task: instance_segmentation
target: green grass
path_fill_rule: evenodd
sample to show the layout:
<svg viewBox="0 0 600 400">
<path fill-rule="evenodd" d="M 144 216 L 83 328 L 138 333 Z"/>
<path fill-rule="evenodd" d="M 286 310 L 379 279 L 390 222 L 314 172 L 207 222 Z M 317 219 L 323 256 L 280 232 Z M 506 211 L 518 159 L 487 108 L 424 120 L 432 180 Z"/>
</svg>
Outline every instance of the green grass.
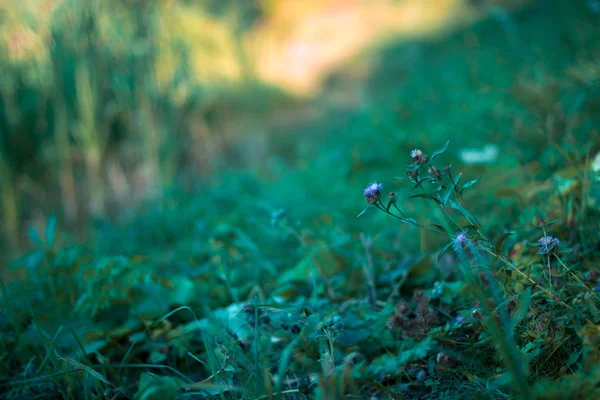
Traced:
<svg viewBox="0 0 600 400">
<path fill-rule="evenodd" d="M 87 229 L 86 240 L 76 239 L 61 218 L 48 218 L 43 231 L 29 230 L 31 251 L 10 263 L 2 281 L 0 325 L 0 391 L 8 398 L 133 398 L 140 399 L 203 398 L 234 399 L 303 398 L 508 399 L 592 399 L 600 397 L 600 327 L 598 277 L 600 184 L 593 160 L 598 152 L 600 56 L 598 18 L 585 4 L 555 1 L 536 5 L 505 20 L 494 17 L 447 37 L 422 42 L 393 44 L 368 51 L 380 59 L 366 81 L 354 81 L 341 70 L 328 91 L 353 89 L 363 93 L 359 105 L 341 110 L 326 95 L 309 105 L 321 111 L 321 118 L 270 128 L 254 161 L 238 161 L 257 140 L 240 141 L 215 157 L 216 173 L 194 180 L 195 187 L 171 184 L 161 197 L 111 219 L 98 217 Z M 406 178 L 412 149 L 421 148 L 439 170 L 452 163 L 452 176 L 414 188 Z M 479 164 L 464 161 L 462 149 L 496 143 L 499 157 Z M 362 191 L 372 181 L 383 182 L 382 204 L 355 218 L 367 205 Z M 535 243 L 546 234 L 561 239 L 559 250 L 540 255 Z M 467 230 L 469 239 L 458 253 L 451 246 L 459 231 Z M 387 209 L 389 191 L 394 192 L 398 208 Z M 216 110 L 224 119 L 234 107 Z M 421 178 L 427 177 L 428 166 L 420 169 Z M 448 148 L 432 159 L 448 140 Z"/>
</svg>

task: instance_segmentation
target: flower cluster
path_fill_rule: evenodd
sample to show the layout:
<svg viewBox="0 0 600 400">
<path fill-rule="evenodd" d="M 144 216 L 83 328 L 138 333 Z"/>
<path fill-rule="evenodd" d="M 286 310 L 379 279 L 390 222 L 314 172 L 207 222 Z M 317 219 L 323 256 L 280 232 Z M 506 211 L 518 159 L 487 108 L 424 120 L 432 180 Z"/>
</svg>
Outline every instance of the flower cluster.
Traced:
<svg viewBox="0 0 600 400">
<path fill-rule="evenodd" d="M 364 190 L 364 194 L 366 198 L 367 203 L 370 204 L 376 204 L 378 200 L 379 200 L 381 196 L 381 192 L 383 188 L 383 185 L 379 183 L 373 182 Z"/>
<path fill-rule="evenodd" d="M 539 245 L 540 243 L 540 249 L 539 247 L 538 253 L 543 254 L 548 254 L 554 251 L 557 251 L 560 243 L 560 241 L 558 238 L 554 238 L 551 236 L 544 236 L 538 240 Z"/>
<path fill-rule="evenodd" d="M 397 304 L 395 308 L 395 312 L 388 321 L 387 326 L 392 332 L 401 332 L 404 338 L 408 338 L 423 339 L 431 328 L 439 326 L 440 322 L 440 317 L 438 312 L 430 306 L 430 298 L 426 297 L 422 290 L 415 290 L 413 294 L 413 301 L 414 305 L 403 301 Z"/>
</svg>

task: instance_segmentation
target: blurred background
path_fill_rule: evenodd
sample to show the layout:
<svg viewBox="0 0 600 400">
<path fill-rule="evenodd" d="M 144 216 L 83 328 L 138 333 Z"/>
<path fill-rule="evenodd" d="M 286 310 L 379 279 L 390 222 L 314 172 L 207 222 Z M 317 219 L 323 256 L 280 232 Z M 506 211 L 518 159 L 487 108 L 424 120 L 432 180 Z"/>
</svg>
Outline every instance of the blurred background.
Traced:
<svg viewBox="0 0 600 400">
<path fill-rule="evenodd" d="M 62 225 L 84 238 L 91 222 L 116 218 L 176 188 L 204 193 L 211 187 L 224 187 L 223 175 L 232 171 L 250 171 L 264 185 L 300 186 L 313 197 L 328 198 L 322 209 L 354 210 L 362 204 L 345 200 L 350 190 L 360 192 L 369 179 L 403 173 L 405 153 L 412 147 L 431 146 L 453 139 L 464 163 L 479 171 L 491 168 L 496 179 L 516 179 L 502 174 L 509 165 L 532 163 L 550 143 L 579 145 L 597 142 L 599 58 L 598 34 L 600 3 L 596 1 L 536 0 L 22 0 L 0 0 L 0 225 L 7 252 L 28 246 L 28 226 L 42 227 L 50 214 L 57 214 Z M 245 191 L 231 188 L 233 197 L 243 195 Z M 294 192 L 288 198 L 304 199 Z"/>
</svg>

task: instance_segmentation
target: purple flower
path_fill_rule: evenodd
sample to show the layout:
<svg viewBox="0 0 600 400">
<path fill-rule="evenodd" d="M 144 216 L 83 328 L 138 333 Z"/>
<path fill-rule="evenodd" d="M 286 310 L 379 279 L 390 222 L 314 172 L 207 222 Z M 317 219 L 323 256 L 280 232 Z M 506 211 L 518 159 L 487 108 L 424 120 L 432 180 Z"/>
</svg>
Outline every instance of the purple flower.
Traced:
<svg viewBox="0 0 600 400">
<path fill-rule="evenodd" d="M 410 155 L 413 160 L 413 163 L 421 165 L 422 164 L 426 164 L 429 159 L 425 153 L 418 149 L 414 149 L 410 151 Z"/>
<path fill-rule="evenodd" d="M 413 161 L 413 163 L 418 164 L 424 164 L 428 162 L 428 156 L 423 153 L 420 149 L 415 149 L 411 150 L 410 155 Z"/>
<path fill-rule="evenodd" d="M 422 155 L 422 151 L 419 149 L 413 149 L 412 151 L 411 149 L 410 155 L 413 159 L 418 158 Z"/>
<path fill-rule="evenodd" d="M 364 194 L 367 198 L 369 197 L 373 197 L 378 199 L 381 195 L 381 190 L 383 189 L 383 185 L 379 183 L 373 182 L 364 190 Z"/>
<path fill-rule="evenodd" d="M 464 249 L 466 248 L 468 240 L 467 232 L 465 231 L 460 231 L 456 236 L 454 240 L 453 247 L 454 251 L 458 254 L 461 254 Z"/>
<path fill-rule="evenodd" d="M 540 243 L 540 247 L 538 251 L 538 253 L 543 254 L 547 254 L 556 249 L 558 249 L 558 245 L 560 244 L 560 240 L 558 238 L 554 238 L 550 236 L 544 236 L 538 240 L 538 243 Z"/>
</svg>

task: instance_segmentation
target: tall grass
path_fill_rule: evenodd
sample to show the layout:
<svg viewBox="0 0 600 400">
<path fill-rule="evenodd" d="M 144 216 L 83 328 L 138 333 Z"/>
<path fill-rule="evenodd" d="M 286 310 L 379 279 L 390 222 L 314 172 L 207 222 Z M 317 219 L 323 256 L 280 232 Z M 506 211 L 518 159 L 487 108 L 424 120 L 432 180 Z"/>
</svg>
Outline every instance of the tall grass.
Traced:
<svg viewBox="0 0 600 400">
<path fill-rule="evenodd" d="M 2 81 L 0 97 L 0 175 L 3 235 L 17 244 L 22 236 L 22 228 L 37 215 L 46 215 L 60 206 L 62 219 L 71 224 L 78 224 L 90 216 L 97 218 L 107 215 L 116 206 L 132 205 L 151 194 L 159 195 L 162 188 L 172 183 L 180 168 L 190 169 L 192 159 L 212 159 L 216 147 L 224 146 L 219 119 L 230 106 L 235 109 L 236 91 L 246 86 L 260 88 L 252 79 L 240 44 L 241 16 L 228 12 L 218 17 L 203 5 L 194 8 L 177 3 L 170 7 L 158 1 L 140 3 L 134 7 L 119 1 L 87 1 L 68 0 L 56 3 L 50 14 L 46 9 L 36 9 L 21 20 L 25 32 L 35 31 L 36 44 L 41 46 L 34 55 L 24 39 L 2 50 Z M 20 189 L 25 183 L 34 185 L 41 198 Z M 224 71 L 230 71 L 230 81 L 212 79 Z M 262 102 L 270 97 L 263 91 Z M 250 97 L 241 102 L 254 102 Z M 187 45 L 195 40 L 195 48 Z"/>
</svg>

